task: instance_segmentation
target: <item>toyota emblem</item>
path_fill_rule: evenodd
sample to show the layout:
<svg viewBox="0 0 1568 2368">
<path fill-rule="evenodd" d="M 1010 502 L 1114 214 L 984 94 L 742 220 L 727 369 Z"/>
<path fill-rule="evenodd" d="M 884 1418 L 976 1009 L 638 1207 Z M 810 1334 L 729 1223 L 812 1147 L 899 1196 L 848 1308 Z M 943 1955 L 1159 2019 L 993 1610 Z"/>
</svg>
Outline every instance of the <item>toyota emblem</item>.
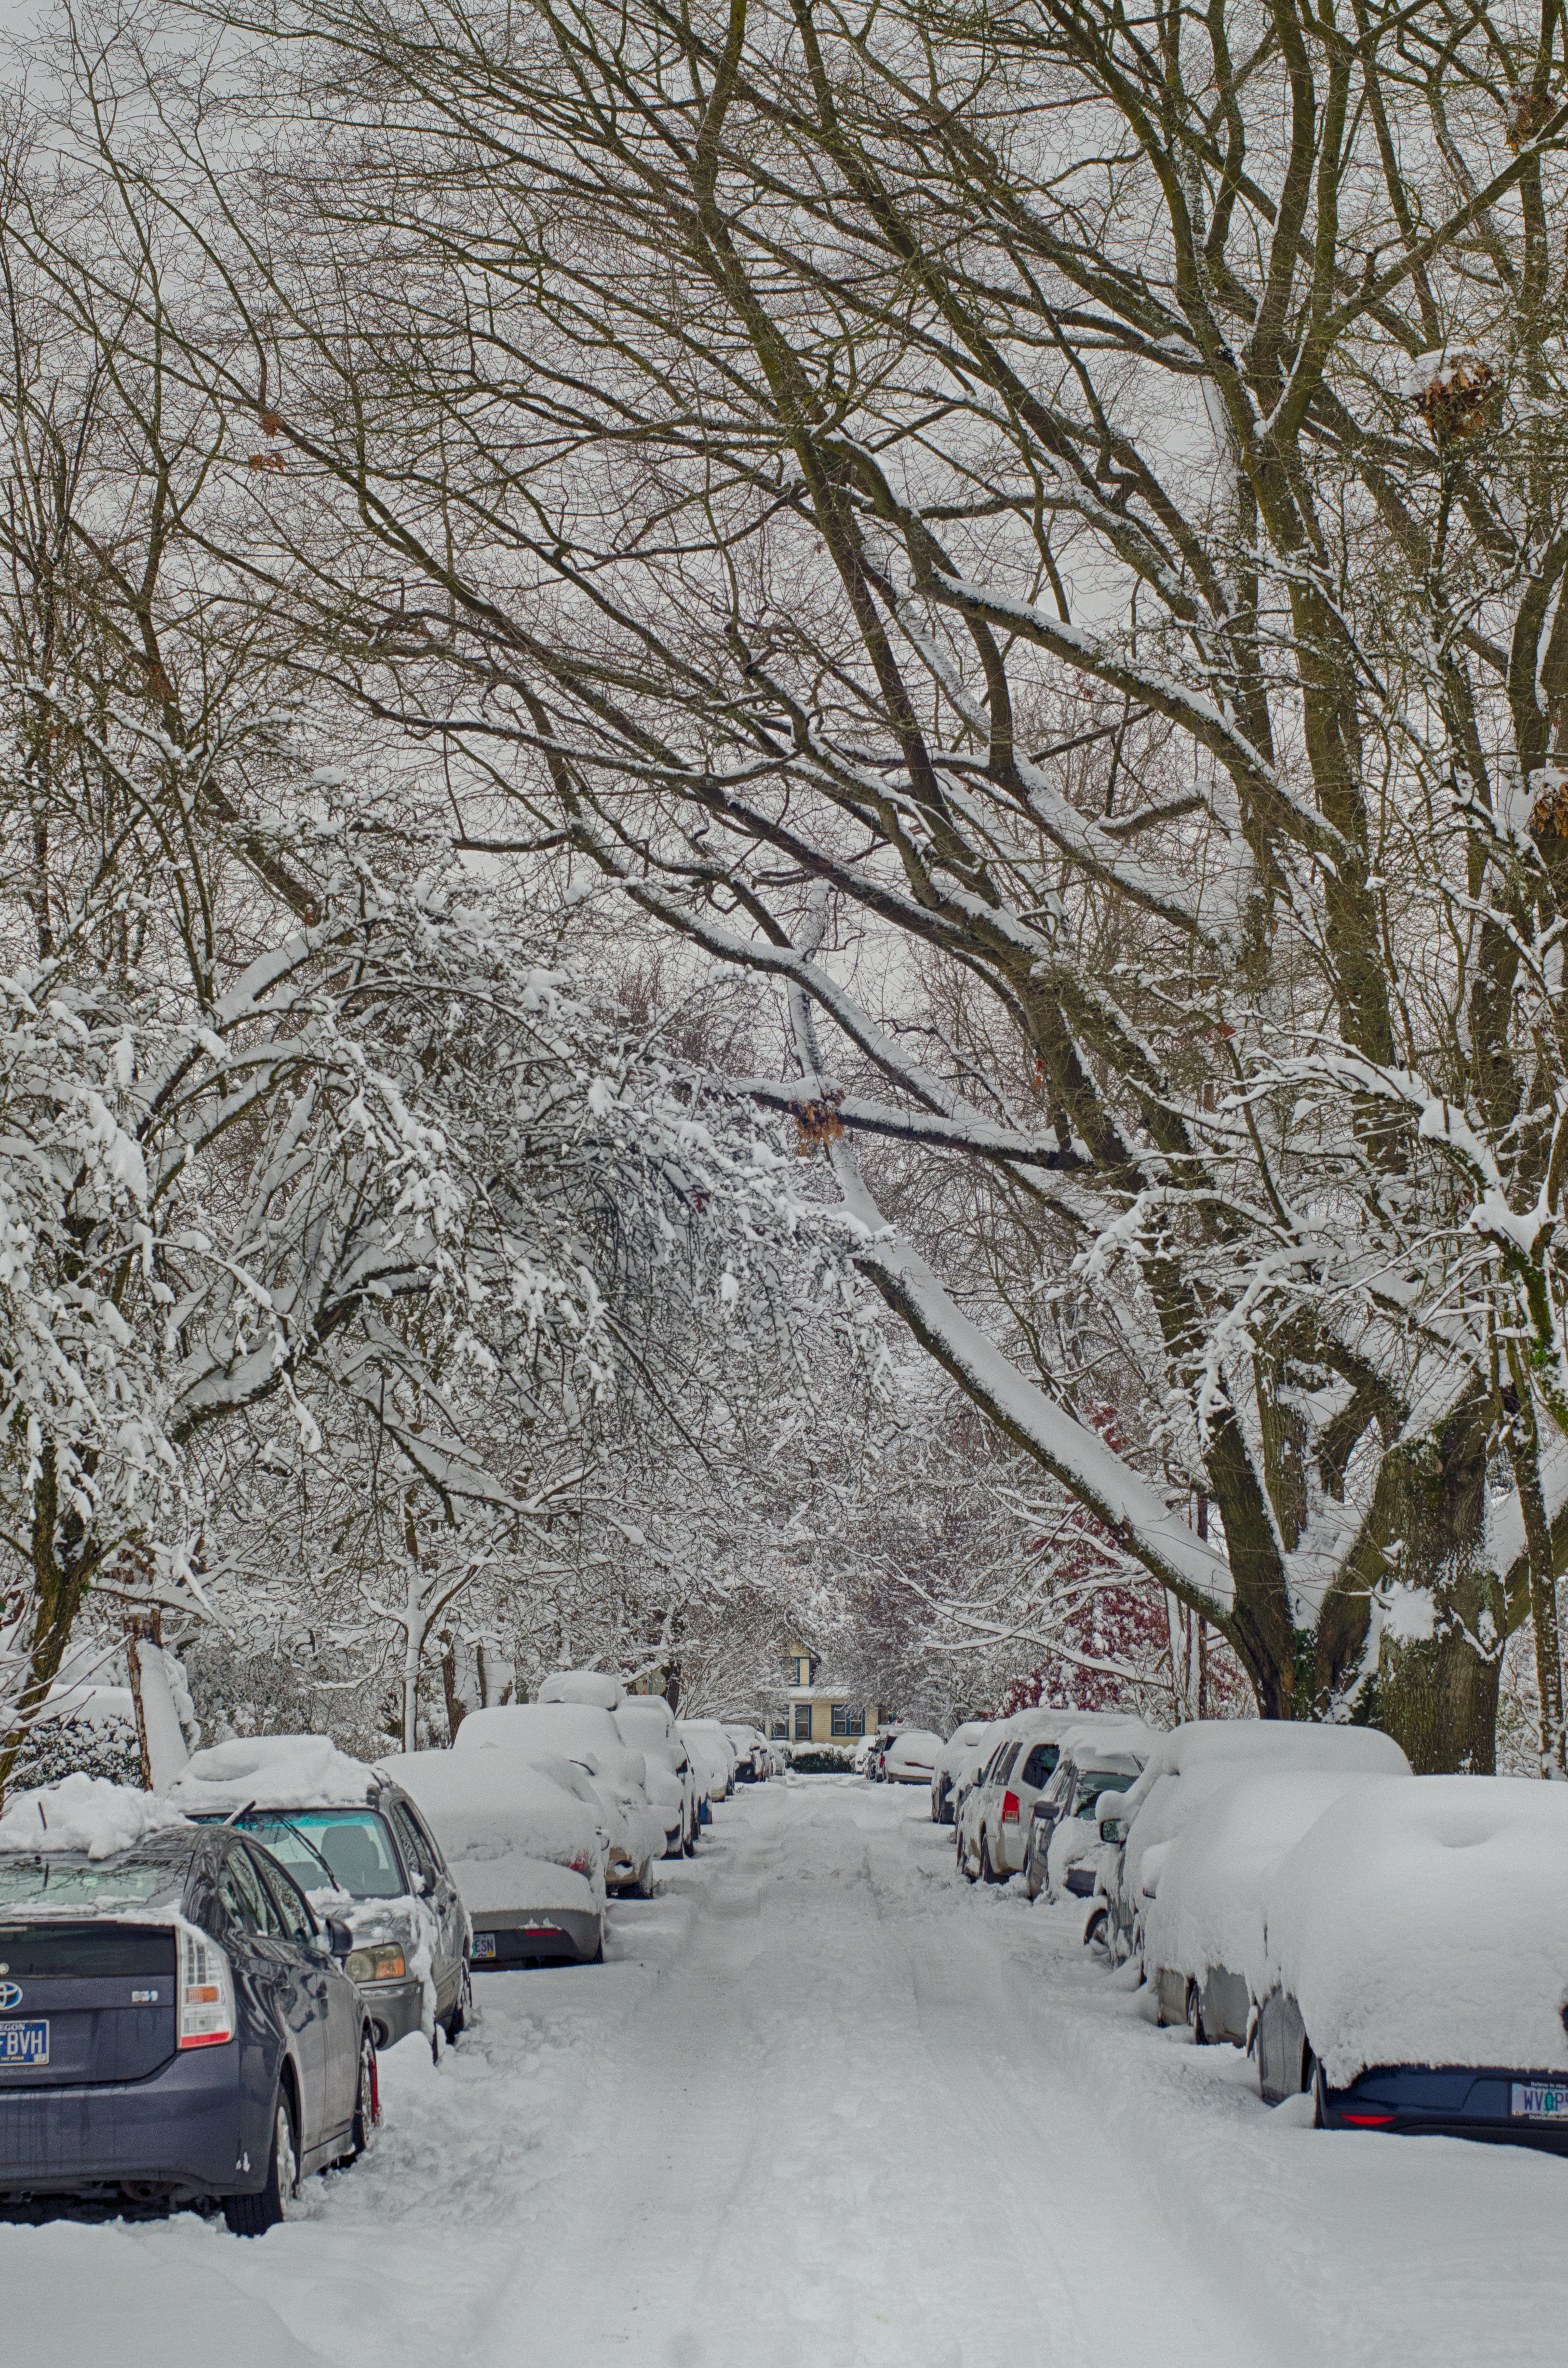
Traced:
<svg viewBox="0 0 1568 2368">
<path fill-rule="evenodd" d="M 23 1998 L 22 1987 L 9 1980 L 0 1983 L 0 2010 L 8 2010 L 20 2005 Z"/>
</svg>

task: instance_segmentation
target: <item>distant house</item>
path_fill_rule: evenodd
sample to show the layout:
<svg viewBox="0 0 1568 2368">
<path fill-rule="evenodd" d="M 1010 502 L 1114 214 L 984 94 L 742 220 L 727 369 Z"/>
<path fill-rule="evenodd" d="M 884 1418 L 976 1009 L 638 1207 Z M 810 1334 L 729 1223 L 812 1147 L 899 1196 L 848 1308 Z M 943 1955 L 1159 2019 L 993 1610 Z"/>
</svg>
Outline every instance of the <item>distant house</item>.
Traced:
<svg viewBox="0 0 1568 2368">
<path fill-rule="evenodd" d="M 782 1681 L 770 1704 L 770 1731 L 773 1738 L 801 1745 L 828 1745 L 848 1741 L 874 1732 L 893 1715 L 885 1704 L 868 1700 L 849 1687 L 824 1676 L 820 1660 L 803 1648 L 792 1644 L 781 1658 Z"/>
</svg>

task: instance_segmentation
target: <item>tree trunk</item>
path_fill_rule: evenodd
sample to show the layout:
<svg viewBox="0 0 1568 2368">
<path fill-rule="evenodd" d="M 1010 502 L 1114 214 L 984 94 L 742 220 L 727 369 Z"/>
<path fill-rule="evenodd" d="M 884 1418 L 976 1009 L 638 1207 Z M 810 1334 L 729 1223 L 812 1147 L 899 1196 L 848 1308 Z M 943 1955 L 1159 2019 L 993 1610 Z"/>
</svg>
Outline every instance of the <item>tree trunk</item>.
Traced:
<svg viewBox="0 0 1568 2368">
<path fill-rule="evenodd" d="M 1398 1569 L 1402 1603 L 1415 1615 L 1404 1629 L 1384 1628 L 1376 1672 L 1359 1704 L 1365 1716 L 1401 1744 L 1416 1773 L 1495 1773 L 1495 1733 L 1502 1661 L 1507 1632 L 1502 1584 L 1486 1562 L 1483 1529 L 1487 1427 L 1478 1405 L 1460 1408 L 1436 1440 L 1413 1448 L 1404 1459 L 1403 1553 Z M 1425 1595 L 1430 1606 L 1430 1631 L 1415 1634 Z"/>
<path fill-rule="evenodd" d="M 87 1587 L 90 1563 L 79 1519 L 74 1512 L 59 1519 L 56 1456 L 52 1441 L 47 1441 L 40 1452 L 39 1475 L 34 1489 L 30 1543 L 35 1608 L 26 1680 L 10 1718 L 9 1730 L 0 1736 L 0 1808 L 28 1730 L 46 1702 L 57 1677 Z"/>
<path fill-rule="evenodd" d="M 154 1610 L 131 1615 L 126 1622 L 126 1647 L 141 1755 L 143 1789 L 162 1793 L 175 1780 L 189 1756 L 164 1658 L 160 1614 Z"/>
</svg>

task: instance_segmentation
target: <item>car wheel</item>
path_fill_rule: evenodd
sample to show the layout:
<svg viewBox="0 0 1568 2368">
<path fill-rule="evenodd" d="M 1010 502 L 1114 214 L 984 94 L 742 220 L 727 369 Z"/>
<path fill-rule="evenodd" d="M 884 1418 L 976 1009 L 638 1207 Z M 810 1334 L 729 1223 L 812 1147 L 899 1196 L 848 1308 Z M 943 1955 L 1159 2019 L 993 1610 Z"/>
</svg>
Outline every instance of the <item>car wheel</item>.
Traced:
<svg viewBox="0 0 1568 2368">
<path fill-rule="evenodd" d="M 1312 2100 L 1312 2127 L 1320 2130 L 1328 2126 L 1326 2110 L 1326 2086 L 1321 2064 L 1309 2045 L 1304 2051 L 1301 2087 L 1303 2093 L 1310 2093 Z"/>
<path fill-rule="evenodd" d="M 376 2048 L 371 2033 L 367 2030 L 361 2039 L 356 2106 L 352 2126 L 349 2160 L 358 2160 L 372 2143 L 380 2118 L 379 2075 Z M 455 2012 L 452 2021 L 461 2028 Z"/>
<path fill-rule="evenodd" d="M 1094 1908 L 1087 1921 L 1083 1937 L 1083 1945 L 1086 1948 L 1102 1947 L 1109 1955 L 1108 1913 L 1104 1906 Z"/>
<path fill-rule="evenodd" d="M 981 1839 L 979 1867 L 980 1879 L 988 1884 L 996 1884 L 1000 1879 L 993 1868 L 989 1850 L 988 1836 L 983 1831 Z"/>
<path fill-rule="evenodd" d="M 224 2218 L 231 2232 L 243 2237 L 258 2237 L 290 2217 L 299 2193 L 298 2158 L 292 2110 L 286 2093 L 280 2087 L 275 2101 L 272 2146 L 266 2184 L 258 2193 L 229 2196 L 223 2200 Z"/>
<path fill-rule="evenodd" d="M 445 2026 L 449 2041 L 455 2041 L 472 2023 L 473 2012 L 473 2001 L 470 1964 L 466 1957 L 462 1964 L 459 1994 Z"/>
<path fill-rule="evenodd" d="M 699 1829 L 699 1824 L 695 1817 L 686 1830 L 683 1840 L 683 1855 L 688 1858 L 692 1857 L 695 1853 Z"/>
<path fill-rule="evenodd" d="M 1196 2045 L 1202 2046 L 1209 2044 L 1203 2019 L 1200 1986 L 1195 1981 L 1189 1981 L 1187 1987 L 1186 2005 L 1186 2020 Z"/>
</svg>

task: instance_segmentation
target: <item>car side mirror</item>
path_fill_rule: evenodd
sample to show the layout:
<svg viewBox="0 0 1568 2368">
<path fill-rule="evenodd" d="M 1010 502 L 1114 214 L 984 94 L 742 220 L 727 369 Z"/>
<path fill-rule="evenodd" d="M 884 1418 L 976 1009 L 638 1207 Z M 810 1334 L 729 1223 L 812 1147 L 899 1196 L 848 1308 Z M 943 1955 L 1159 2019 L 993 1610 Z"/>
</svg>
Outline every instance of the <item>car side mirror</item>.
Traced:
<svg viewBox="0 0 1568 2368">
<path fill-rule="evenodd" d="M 340 1918 L 329 1916 L 325 1918 L 324 1927 L 327 1946 L 331 1954 L 337 1959 L 346 1959 L 354 1946 L 354 1937 L 350 1927 Z"/>
<path fill-rule="evenodd" d="M 1101 1842 L 1115 1844 L 1124 1843 L 1127 1838 L 1129 1821 L 1125 1817 L 1113 1816 L 1101 1819 L 1098 1828 Z"/>
</svg>

